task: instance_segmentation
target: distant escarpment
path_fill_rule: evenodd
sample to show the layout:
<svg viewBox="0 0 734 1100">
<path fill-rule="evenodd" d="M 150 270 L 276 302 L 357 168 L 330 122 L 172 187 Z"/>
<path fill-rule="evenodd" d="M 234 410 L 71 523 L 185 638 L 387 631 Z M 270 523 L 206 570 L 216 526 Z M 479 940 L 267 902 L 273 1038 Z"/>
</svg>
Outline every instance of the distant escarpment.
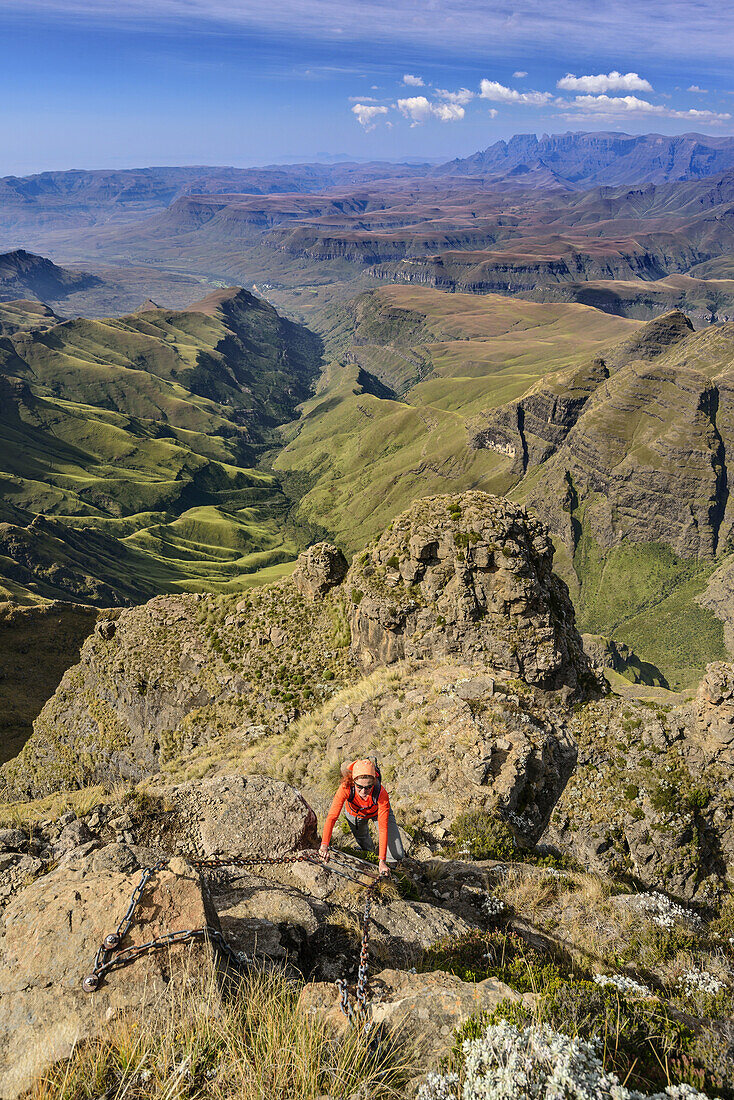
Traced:
<svg viewBox="0 0 734 1100">
<path fill-rule="evenodd" d="M 556 569 L 569 586 L 582 630 L 626 644 L 675 688 L 695 685 L 709 661 L 725 659 L 733 625 L 723 570 L 734 545 L 729 471 L 734 430 L 733 393 L 734 323 L 711 325 L 697 332 L 686 314 L 674 309 L 645 324 L 575 303 L 539 303 L 504 295 L 447 294 L 429 287 L 392 285 L 369 291 L 322 318 L 326 347 L 338 364 L 330 367 L 276 462 L 277 469 L 310 471 L 311 481 L 296 509 L 306 517 L 326 516 L 339 543 L 356 551 L 415 497 L 478 487 L 525 503 L 550 528 L 556 549 Z"/>
<path fill-rule="evenodd" d="M 55 264 L 47 258 L 21 250 L 17 250 L 0 255 L 0 300 L 5 301 L 26 298 L 34 298 L 41 301 L 62 299 L 69 294 L 95 286 L 102 282 L 97 276 L 70 271 Z"/>
</svg>

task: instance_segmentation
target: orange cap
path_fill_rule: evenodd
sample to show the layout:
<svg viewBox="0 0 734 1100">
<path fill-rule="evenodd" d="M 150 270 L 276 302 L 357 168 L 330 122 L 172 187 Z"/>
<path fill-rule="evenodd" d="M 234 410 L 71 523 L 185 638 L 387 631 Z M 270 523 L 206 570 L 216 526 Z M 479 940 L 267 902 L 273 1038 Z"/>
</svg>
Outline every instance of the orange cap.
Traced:
<svg viewBox="0 0 734 1100">
<path fill-rule="evenodd" d="M 352 774 L 353 778 L 366 776 L 376 779 L 377 775 L 376 769 L 374 763 L 366 759 L 355 761 L 352 766 Z"/>
</svg>

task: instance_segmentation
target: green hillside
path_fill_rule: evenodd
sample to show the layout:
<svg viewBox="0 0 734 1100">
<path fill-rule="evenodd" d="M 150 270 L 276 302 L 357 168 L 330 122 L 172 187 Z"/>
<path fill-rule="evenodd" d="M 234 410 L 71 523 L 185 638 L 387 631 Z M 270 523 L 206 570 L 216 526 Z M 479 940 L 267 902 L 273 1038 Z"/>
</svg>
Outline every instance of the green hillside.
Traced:
<svg viewBox="0 0 734 1100">
<path fill-rule="evenodd" d="M 374 291 L 321 315 L 321 330 L 332 361 L 298 421 L 279 430 L 285 446 L 273 464 L 305 489 L 295 512 L 304 522 L 323 523 L 348 551 L 363 546 L 416 496 L 473 488 L 507 495 L 529 505 L 550 526 L 557 547 L 556 566 L 569 584 L 582 630 L 619 638 L 661 669 L 674 688 L 693 684 L 708 661 L 725 657 L 726 602 L 717 601 L 722 621 L 698 602 L 733 545 L 734 511 L 726 485 L 726 450 L 734 441 L 733 384 L 734 324 L 694 333 L 683 315 L 675 312 L 644 325 L 577 304 L 540 304 L 493 295 L 449 294 L 417 286 L 391 286 Z"/>
<path fill-rule="evenodd" d="M 73 320 L 30 331 L 18 331 L 0 344 L 0 593 L 21 599 L 70 598 L 104 604 L 145 599 L 158 592 L 187 588 L 235 589 L 246 585 L 255 571 L 281 572 L 297 551 L 296 541 L 285 532 L 289 505 L 274 477 L 255 468 L 274 426 L 293 417 L 297 404 L 306 397 L 320 362 L 320 342 L 311 333 L 279 317 L 271 307 L 238 288 L 217 292 L 183 312 L 151 310 L 115 320 Z"/>
<path fill-rule="evenodd" d="M 518 480 L 510 461 L 502 452 L 469 447 L 469 424 L 480 411 L 523 395 L 530 385 L 548 373 L 588 359 L 607 344 L 635 331 L 639 323 L 611 316 L 585 306 L 540 304 L 493 295 L 479 296 L 452 294 L 416 287 L 392 286 L 364 295 L 339 316 L 330 315 L 324 335 L 328 349 L 343 353 L 325 372 L 315 396 L 305 404 L 299 421 L 280 430 L 286 445 L 274 463 L 275 470 L 307 473 L 313 484 L 300 500 L 296 514 L 306 521 L 324 523 L 351 552 L 360 547 L 419 495 L 474 488 L 506 494 Z"/>
</svg>

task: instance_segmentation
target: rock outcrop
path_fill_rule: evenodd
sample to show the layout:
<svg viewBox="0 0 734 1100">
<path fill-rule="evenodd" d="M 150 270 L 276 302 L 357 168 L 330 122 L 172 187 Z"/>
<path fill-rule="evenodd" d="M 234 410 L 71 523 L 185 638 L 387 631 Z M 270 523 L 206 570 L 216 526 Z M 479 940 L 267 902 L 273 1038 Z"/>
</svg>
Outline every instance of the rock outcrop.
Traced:
<svg viewBox="0 0 734 1100">
<path fill-rule="evenodd" d="M 187 595 L 161 597 L 103 620 L 35 722 L 34 733 L 21 754 L 0 770 L 0 798 L 36 797 L 64 788 L 125 778 L 138 781 L 216 737 L 240 748 L 267 735 L 283 733 L 290 723 L 360 676 L 358 670 L 406 658 L 433 661 L 455 658 L 481 668 L 505 670 L 529 683 L 578 695 L 597 686 L 577 631 L 567 589 L 552 571 L 553 549 L 546 530 L 522 508 L 477 491 L 419 501 L 395 521 L 374 547 L 356 559 L 340 585 L 345 563 L 339 550 L 322 543 L 300 557 L 294 576 L 241 597 Z"/>
<path fill-rule="evenodd" d="M 320 543 L 310 547 L 300 555 L 292 576 L 294 583 L 300 593 L 313 599 L 322 596 L 329 590 L 342 582 L 348 570 L 348 564 L 341 550 L 329 543 Z"/>
<path fill-rule="evenodd" d="M 122 611 L 114 622 L 106 617 L 83 646 L 78 664 L 70 668 L 34 723 L 34 732 L 21 754 L 0 769 L 0 799 L 39 797 L 57 790 L 125 778 L 137 781 L 223 734 L 240 747 L 266 733 L 282 733 L 298 714 L 313 708 L 338 687 L 357 678 L 347 655 L 348 629 L 338 598 L 314 601 L 300 594 L 290 579 L 241 596 L 221 597 L 189 594 L 156 598 L 144 605 Z"/>
<path fill-rule="evenodd" d="M 731 786 L 731 767 L 734 760 L 734 668 L 726 664 L 711 665 L 694 702 L 675 707 L 633 705 L 610 699 L 590 703 L 568 722 L 568 732 L 579 746 L 578 763 L 555 808 L 543 840 L 573 855 L 582 866 L 599 872 L 631 874 L 651 890 L 662 886 L 671 893 L 707 904 L 719 896 L 734 867 L 734 793 Z"/>
<path fill-rule="evenodd" d="M 156 793 L 170 809 L 167 814 L 165 837 L 176 836 L 178 845 L 189 845 L 188 851 L 205 857 L 262 855 L 277 856 L 317 845 L 317 823 L 315 814 L 302 795 L 283 782 L 261 775 L 246 776 L 224 776 L 161 789 Z"/>
<path fill-rule="evenodd" d="M 552 571 L 553 549 L 546 529 L 522 508 L 478 491 L 421 499 L 398 517 L 372 548 L 356 558 L 344 583 L 351 598 L 350 622 L 353 654 L 364 669 L 408 658 L 427 659 L 459 658 L 511 671 L 529 683 L 545 688 L 579 690 L 594 682 L 574 620 L 574 611 L 565 586 Z"/>
<path fill-rule="evenodd" d="M 49 872 L 20 893 L 5 912 L 0 935 L 0 1096 L 10 1100 L 25 1090 L 55 1061 L 69 1056 L 75 1045 L 103 1034 L 111 1022 L 124 1010 L 145 1008 L 150 1018 L 155 1017 L 158 999 L 172 981 L 194 982 L 212 962 L 211 947 L 201 941 L 148 954 L 130 967 L 113 972 L 93 996 L 81 989 L 82 978 L 91 971 L 99 945 L 124 914 L 140 875 L 91 869 L 87 860 Z M 141 944 L 172 930 L 218 926 L 217 916 L 196 876 L 179 864 L 178 873 L 163 870 L 147 886 L 125 945 Z"/>
<path fill-rule="evenodd" d="M 504 1001 L 524 1003 L 530 1007 L 535 999 L 533 994 L 520 995 L 503 982 L 490 978 L 477 982 L 466 982 L 455 975 L 439 971 L 430 973 L 412 974 L 393 969 L 385 969 L 376 974 L 371 983 L 373 994 L 372 1018 L 375 1024 L 397 1032 L 413 1043 L 425 1070 L 435 1069 L 451 1051 L 455 1030 L 473 1015 L 490 1011 Z M 316 983 L 305 987 L 301 995 L 300 1005 L 306 1011 L 326 1018 L 336 1031 L 345 1032 L 348 1025 L 339 1007 L 339 993 L 333 984 Z"/>
<path fill-rule="evenodd" d="M 699 687 L 691 712 L 694 725 L 694 736 L 700 739 L 705 753 L 709 756 L 709 763 L 716 762 L 730 766 L 734 765 L 734 664 L 718 662 L 709 665 Z"/>
</svg>

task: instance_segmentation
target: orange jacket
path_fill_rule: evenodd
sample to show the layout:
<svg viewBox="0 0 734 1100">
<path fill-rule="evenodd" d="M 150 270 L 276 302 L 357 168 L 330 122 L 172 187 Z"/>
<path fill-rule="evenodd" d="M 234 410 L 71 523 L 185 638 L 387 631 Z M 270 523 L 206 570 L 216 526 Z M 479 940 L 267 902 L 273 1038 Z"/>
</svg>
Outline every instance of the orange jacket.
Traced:
<svg viewBox="0 0 734 1100">
<path fill-rule="evenodd" d="M 376 806 L 373 802 L 371 793 L 366 797 L 361 796 L 356 790 L 353 799 L 347 800 L 348 791 L 342 783 L 335 795 L 324 824 L 322 839 L 322 845 L 329 846 L 334 826 L 346 801 L 347 805 L 347 812 L 358 819 L 377 817 L 378 825 L 378 852 L 380 860 L 384 860 L 387 852 L 388 821 L 390 809 L 389 797 L 384 787 L 381 787 Z"/>
</svg>

